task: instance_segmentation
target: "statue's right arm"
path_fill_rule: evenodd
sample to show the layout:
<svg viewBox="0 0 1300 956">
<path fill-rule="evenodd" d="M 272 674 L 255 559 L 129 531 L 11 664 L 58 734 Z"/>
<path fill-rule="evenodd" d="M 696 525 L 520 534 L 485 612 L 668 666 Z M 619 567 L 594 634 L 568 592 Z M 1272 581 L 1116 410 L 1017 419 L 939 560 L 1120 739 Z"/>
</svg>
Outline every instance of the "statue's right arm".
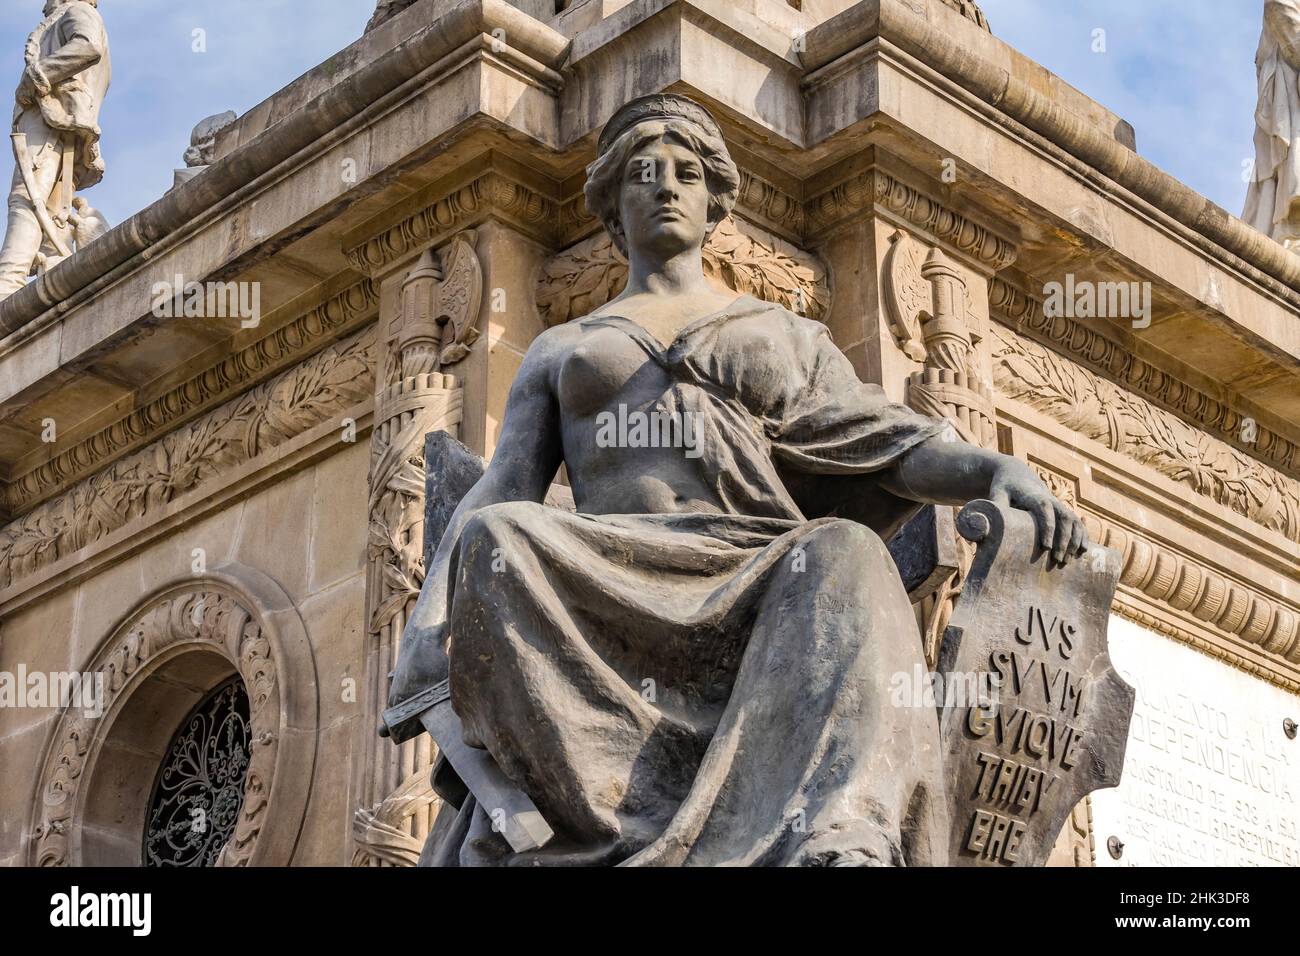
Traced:
<svg viewBox="0 0 1300 956">
<path fill-rule="evenodd" d="M 511 388 L 496 451 L 483 477 L 473 486 L 455 509 L 426 575 L 417 603 L 405 628 L 389 698 L 390 706 L 444 678 L 448 585 L 451 562 L 463 528 L 476 512 L 489 505 L 512 501 L 542 502 L 562 460 L 559 416 L 554 387 L 560 329 L 552 329 L 538 337 L 528 351 Z"/>
<path fill-rule="evenodd" d="M 102 59 L 104 51 L 97 45 L 95 38 L 100 34 L 94 15 L 74 7 L 68 10 L 58 25 L 60 45 L 57 49 L 40 59 L 37 65 L 41 74 L 51 83 L 60 83 L 98 63 Z"/>
<path fill-rule="evenodd" d="M 1300 4 L 1295 0 L 1266 0 L 1264 12 L 1264 20 L 1266 28 L 1279 44 L 1282 57 L 1293 69 L 1300 70 Z"/>
</svg>

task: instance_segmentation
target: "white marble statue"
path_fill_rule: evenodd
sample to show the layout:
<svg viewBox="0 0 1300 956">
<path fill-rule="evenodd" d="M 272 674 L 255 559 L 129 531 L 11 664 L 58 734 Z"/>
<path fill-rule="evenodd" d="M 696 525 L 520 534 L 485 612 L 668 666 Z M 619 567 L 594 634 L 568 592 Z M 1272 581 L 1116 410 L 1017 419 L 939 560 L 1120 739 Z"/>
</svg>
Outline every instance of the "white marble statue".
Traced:
<svg viewBox="0 0 1300 956">
<path fill-rule="evenodd" d="M 184 159 L 187 168 L 175 170 L 173 189 L 188 181 L 206 169 L 216 160 L 216 142 L 218 134 L 236 121 L 238 117 L 234 111 L 225 111 L 207 117 L 195 126 L 191 134 L 189 147 L 185 150 Z"/>
<path fill-rule="evenodd" d="M 109 45 L 96 0 L 45 0 L 43 19 L 29 37 L 24 51 L 25 67 L 16 94 L 12 139 L 16 163 L 8 204 L 8 224 L 0 254 L 0 299 L 22 288 L 28 276 L 70 254 L 78 233 L 72 221 L 74 193 L 98 183 L 104 174 L 98 117 L 110 80 Z"/>
<path fill-rule="evenodd" d="M 1258 89 L 1255 141 L 1256 156 L 1242 219 L 1289 248 L 1300 242 L 1300 0 L 1265 0 L 1262 32 L 1256 58 Z"/>
</svg>

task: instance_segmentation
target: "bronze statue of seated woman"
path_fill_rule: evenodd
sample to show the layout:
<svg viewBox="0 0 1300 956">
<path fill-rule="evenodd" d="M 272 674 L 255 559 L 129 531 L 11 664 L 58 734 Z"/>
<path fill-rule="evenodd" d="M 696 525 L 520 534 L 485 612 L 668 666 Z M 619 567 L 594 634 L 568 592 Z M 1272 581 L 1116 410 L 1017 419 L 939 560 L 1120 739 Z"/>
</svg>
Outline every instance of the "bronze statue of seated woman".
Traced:
<svg viewBox="0 0 1300 956">
<path fill-rule="evenodd" d="M 532 801 L 555 835 L 541 848 L 516 853 L 473 794 L 442 809 L 424 861 L 447 865 L 561 864 L 740 865 L 924 864 L 943 860 L 938 729 L 934 708 L 890 706 L 889 677 L 923 665 L 920 635 L 897 570 L 882 541 L 923 503 L 959 504 L 981 496 L 1033 514 L 1042 544 L 1062 562 L 1088 546 L 1083 525 L 1022 462 L 963 443 L 946 424 L 887 401 L 881 388 L 861 383 L 822 325 L 755 298 L 721 294 L 704 279 L 701 246 L 736 201 L 739 177 L 714 119 L 693 100 L 662 94 L 632 101 L 609 120 L 589 173 L 585 196 L 630 262 L 627 289 L 597 312 L 540 334 L 529 350 L 512 388 L 499 445 L 484 476 L 461 501 L 439 546 L 404 638 L 390 700 L 396 705 L 445 680 L 468 746 L 485 749 L 506 777 Z M 577 513 L 540 504 L 562 463 L 567 469 Z"/>
</svg>

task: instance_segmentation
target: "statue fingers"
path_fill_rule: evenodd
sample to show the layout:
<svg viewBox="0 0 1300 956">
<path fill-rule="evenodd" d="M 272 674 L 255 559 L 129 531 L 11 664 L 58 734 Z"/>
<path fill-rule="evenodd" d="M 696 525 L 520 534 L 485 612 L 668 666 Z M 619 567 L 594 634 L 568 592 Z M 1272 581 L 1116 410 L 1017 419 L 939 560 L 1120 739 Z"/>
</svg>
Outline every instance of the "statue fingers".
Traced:
<svg viewBox="0 0 1300 956">
<path fill-rule="evenodd" d="M 1074 517 L 1067 507 L 1058 501 L 1054 501 L 1053 509 L 1054 519 L 1054 527 L 1052 553 L 1054 560 L 1059 564 L 1065 564 L 1074 527 Z"/>
<path fill-rule="evenodd" d="M 1044 550 L 1049 551 L 1053 548 L 1056 526 L 1056 514 L 1051 504 L 1050 498 L 1034 497 L 1027 502 L 1025 509 L 1032 513 L 1038 533 L 1039 546 Z"/>
<path fill-rule="evenodd" d="M 1072 519 L 1072 528 L 1067 549 L 1067 557 L 1075 557 L 1085 552 L 1087 547 L 1087 532 L 1082 520 L 1076 514 Z"/>
</svg>

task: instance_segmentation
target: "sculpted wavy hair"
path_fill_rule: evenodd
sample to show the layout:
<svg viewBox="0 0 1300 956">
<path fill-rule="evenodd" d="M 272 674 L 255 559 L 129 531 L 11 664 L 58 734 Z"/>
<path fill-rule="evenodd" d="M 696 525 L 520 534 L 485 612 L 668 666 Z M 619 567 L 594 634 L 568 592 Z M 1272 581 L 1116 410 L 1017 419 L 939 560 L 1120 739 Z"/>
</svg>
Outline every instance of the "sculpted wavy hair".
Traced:
<svg viewBox="0 0 1300 956">
<path fill-rule="evenodd" d="M 648 143 L 661 139 L 669 139 L 693 151 L 701 160 L 710 197 L 708 220 L 710 233 L 733 209 L 737 199 L 740 182 L 739 171 L 730 156 L 724 141 L 695 124 L 684 120 L 668 119 L 640 122 L 622 134 L 606 151 L 587 167 L 588 178 L 584 190 L 588 211 L 601 219 L 619 251 L 626 257 L 627 247 L 619 216 L 619 198 L 627 163 L 636 152 Z"/>
</svg>

